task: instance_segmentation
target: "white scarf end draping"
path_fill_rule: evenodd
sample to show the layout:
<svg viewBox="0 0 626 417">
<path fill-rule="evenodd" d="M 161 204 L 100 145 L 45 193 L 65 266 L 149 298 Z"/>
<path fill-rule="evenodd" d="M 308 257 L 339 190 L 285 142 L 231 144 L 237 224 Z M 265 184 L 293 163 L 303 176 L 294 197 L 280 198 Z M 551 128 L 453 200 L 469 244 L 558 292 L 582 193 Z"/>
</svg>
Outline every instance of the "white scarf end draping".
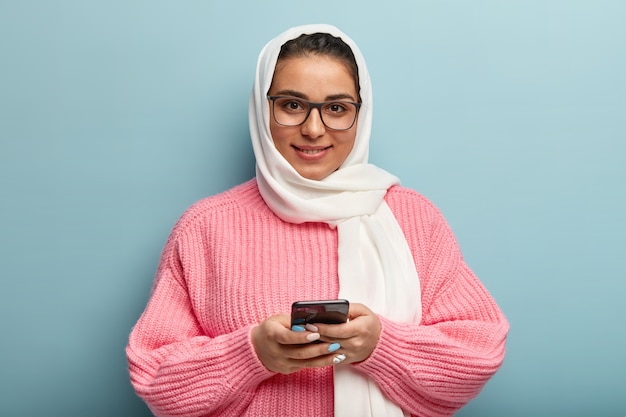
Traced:
<svg viewBox="0 0 626 417">
<path fill-rule="evenodd" d="M 410 413 L 404 411 L 385 396 L 382 393 L 375 383 L 369 379 L 365 378 L 356 371 L 352 370 L 347 366 L 344 365 L 335 367 L 334 372 L 334 378 L 335 386 L 339 385 L 350 388 L 341 392 L 335 391 L 335 400 L 334 417 L 352 417 L 356 416 L 373 417 L 410 417 Z M 336 397 L 340 395 L 345 397 Z"/>
<path fill-rule="evenodd" d="M 363 303 L 375 312 L 395 321 L 417 323 L 421 322 L 421 294 L 419 280 L 410 250 L 400 227 L 387 204 L 383 201 L 374 215 L 356 217 L 339 223 L 339 267 L 340 285 L 339 298 L 345 298 L 353 302 Z M 340 366 L 335 368 L 335 417 L 363 416 L 380 417 L 401 417 L 408 415 L 384 395 L 373 381 L 346 366 Z"/>
</svg>

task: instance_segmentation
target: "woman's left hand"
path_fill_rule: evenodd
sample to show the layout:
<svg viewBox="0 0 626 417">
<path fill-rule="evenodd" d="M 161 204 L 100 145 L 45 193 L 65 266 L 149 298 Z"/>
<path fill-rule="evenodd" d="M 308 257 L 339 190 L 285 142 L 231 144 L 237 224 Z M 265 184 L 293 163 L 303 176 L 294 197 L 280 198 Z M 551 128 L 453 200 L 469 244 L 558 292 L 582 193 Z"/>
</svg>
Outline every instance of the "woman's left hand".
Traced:
<svg viewBox="0 0 626 417">
<path fill-rule="evenodd" d="M 342 363 L 350 363 L 361 362 L 369 357 L 377 345 L 381 330 L 381 324 L 379 319 L 376 314 L 363 304 L 355 303 L 351 303 L 349 311 L 349 321 L 344 324 L 328 324 L 316 323 L 314 324 L 321 336 L 322 341 L 339 343 L 342 347 L 335 354 L 343 354 L 346 356 Z"/>
</svg>

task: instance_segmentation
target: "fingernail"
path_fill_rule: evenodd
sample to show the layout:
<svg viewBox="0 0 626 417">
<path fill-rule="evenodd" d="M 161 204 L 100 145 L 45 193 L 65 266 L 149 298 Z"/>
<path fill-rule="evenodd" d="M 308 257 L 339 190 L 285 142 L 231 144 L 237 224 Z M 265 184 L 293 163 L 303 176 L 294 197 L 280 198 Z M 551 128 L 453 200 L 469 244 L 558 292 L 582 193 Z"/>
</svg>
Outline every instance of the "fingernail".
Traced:
<svg viewBox="0 0 626 417">
<path fill-rule="evenodd" d="M 333 352 L 338 350 L 341 346 L 339 343 L 333 343 L 329 345 L 328 350 L 329 352 Z"/>
<path fill-rule="evenodd" d="M 291 330 L 297 332 L 301 332 L 305 331 L 305 327 L 301 325 L 293 325 L 291 328 Z"/>
<path fill-rule="evenodd" d="M 346 355 L 344 354 L 339 354 L 333 358 L 333 362 L 334 364 L 338 364 L 342 362 L 342 361 L 346 359 Z"/>
<path fill-rule="evenodd" d="M 320 339 L 320 334 L 318 333 L 311 333 L 307 335 L 306 338 L 308 341 L 312 342 Z"/>
<path fill-rule="evenodd" d="M 309 323 L 305 325 L 306 330 L 313 332 L 318 332 L 318 327 L 312 324 Z"/>
</svg>

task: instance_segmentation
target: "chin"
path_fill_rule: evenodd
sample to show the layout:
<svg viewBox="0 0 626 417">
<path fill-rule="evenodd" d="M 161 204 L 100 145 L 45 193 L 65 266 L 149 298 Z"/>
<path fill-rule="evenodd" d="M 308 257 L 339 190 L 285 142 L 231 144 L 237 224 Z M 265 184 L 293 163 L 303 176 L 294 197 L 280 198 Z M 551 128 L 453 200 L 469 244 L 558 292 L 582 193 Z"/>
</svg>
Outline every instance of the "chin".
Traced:
<svg viewBox="0 0 626 417">
<path fill-rule="evenodd" d="M 298 171 L 299 174 L 306 179 L 318 181 L 323 179 L 329 175 L 329 173 L 325 173 L 305 171 Z"/>
</svg>

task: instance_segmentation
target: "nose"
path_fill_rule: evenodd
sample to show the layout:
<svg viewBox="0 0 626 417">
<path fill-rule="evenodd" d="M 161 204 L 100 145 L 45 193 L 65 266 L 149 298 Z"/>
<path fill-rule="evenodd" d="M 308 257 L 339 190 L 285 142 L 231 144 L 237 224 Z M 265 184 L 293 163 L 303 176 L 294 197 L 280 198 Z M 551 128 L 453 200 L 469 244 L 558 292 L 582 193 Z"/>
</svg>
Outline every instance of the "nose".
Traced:
<svg viewBox="0 0 626 417">
<path fill-rule="evenodd" d="M 301 133 L 305 136 L 307 136 L 313 139 L 317 138 L 321 136 L 325 133 L 325 126 L 322 121 L 321 116 L 320 110 L 316 108 L 312 108 L 307 119 L 301 126 Z"/>
</svg>

